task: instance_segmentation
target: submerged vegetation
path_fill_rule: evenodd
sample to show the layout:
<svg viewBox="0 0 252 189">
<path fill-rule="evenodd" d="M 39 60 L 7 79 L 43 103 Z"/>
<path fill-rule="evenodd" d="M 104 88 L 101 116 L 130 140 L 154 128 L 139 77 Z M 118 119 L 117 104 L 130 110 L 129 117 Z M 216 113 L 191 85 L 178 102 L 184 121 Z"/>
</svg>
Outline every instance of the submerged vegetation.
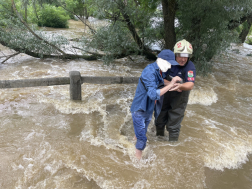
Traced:
<svg viewBox="0 0 252 189">
<path fill-rule="evenodd" d="M 136 0 L 63 0 L 0 0 L 0 43 L 16 51 L 11 57 L 19 53 L 25 53 L 32 56 L 42 58 L 50 57 L 67 58 L 83 58 L 88 60 L 99 59 L 103 59 L 106 64 L 117 58 L 125 57 L 134 54 L 140 54 L 149 59 L 157 59 L 152 45 L 157 43 L 161 50 L 165 48 L 172 49 L 177 40 L 185 39 L 192 43 L 194 48 L 193 59 L 199 73 L 204 75 L 210 72 L 212 65 L 211 60 L 213 56 L 224 50 L 229 46 L 231 42 L 245 42 L 252 44 L 250 35 L 251 31 L 252 17 L 252 0 L 215 0 L 211 1 L 207 0 Z M 49 36 L 40 31 L 40 27 L 68 28 L 67 20 L 71 18 L 80 20 L 89 31 L 88 35 L 79 39 L 74 40 L 79 42 L 72 45 L 71 39 L 67 39 L 61 36 Z M 99 28 L 92 26 L 87 19 L 91 16 L 100 19 L 106 20 L 108 24 Z M 78 54 L 67 54 L 65 49 L 66 45 L 82 51 L 82 55 Z M 8 55 L 3 62 L 9 59 Z"/>
</svg>

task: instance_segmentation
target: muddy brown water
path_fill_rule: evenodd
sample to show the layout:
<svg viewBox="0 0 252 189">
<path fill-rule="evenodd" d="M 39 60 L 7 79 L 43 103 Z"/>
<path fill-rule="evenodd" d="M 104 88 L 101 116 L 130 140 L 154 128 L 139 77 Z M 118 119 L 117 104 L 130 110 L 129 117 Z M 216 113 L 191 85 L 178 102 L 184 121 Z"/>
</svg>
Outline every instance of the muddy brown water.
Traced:
<svg viewBox="0 0 252 189">
<path fill-rule="evenodd" d="M 74 102 L 69 100 L 69 85 L 59 86 L 7 89 L 0 89 L 0 187 L 8 189 L 15 188 L 95 188 L 138 188 L 203 189 L 247 189 L 252 188 L 252 110 L 251 102 L 252 98 L 252 57 L 246 54 L 251 54 L 252 49 L 249 45 L 233 44 L 231 49 L 215 58 L 214 73 L 206 78 L 197 76 L 195 86 L 191 92 L 189 102 L 183 122 L 179 142 L 172 143 L 168 141 L 167 132 L 165 138 L 157 138 L 153 129 L 153 120 L 150 124 L 147 135 L 148 143 L 143 155 L 143 159 L 139 162 L 134 158 L 134 143 L 132 139 L 134 135 L 131 116 L 129 109 L 134 96 L 136 85 L 104 85 L 82 84 L 82 102 Z M 142 70 L 149 62 L 142 57 L 133 57 L 134 62 L 126 58 L 118 60 L 109 66 L 104 66 L 102 61 L 90 61 L 80 60 L 64 61 L 56 59 L 49 59 L 41 60 L 21 54 L 0 65 L 0 80 L 54 77 L 67 77 L 70 70 L 80 71 L 81 75 L 96 76 L 140 76 Z M 69 30 L 53 30 L 47 29 L 48 32 L 56 32 L 71 37 L 76 28 L 82 29 L 80 22 L 71 21 Z M 1 53 L 9 53 L 8 49 L 1 47 Z"/>
</svg>

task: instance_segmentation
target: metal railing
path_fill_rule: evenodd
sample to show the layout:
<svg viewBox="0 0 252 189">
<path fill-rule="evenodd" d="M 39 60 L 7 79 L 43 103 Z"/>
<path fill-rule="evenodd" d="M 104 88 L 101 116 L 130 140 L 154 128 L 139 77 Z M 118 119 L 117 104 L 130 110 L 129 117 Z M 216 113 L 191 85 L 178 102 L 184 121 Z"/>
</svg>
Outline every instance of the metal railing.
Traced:
<svg viewBox="0 0 252 189">
<path fill-rule="evenodd" d="M 81 84 L 85 83 L 98 84 L 134 84 L 138 83 L 138 77 L 120 77 L 116 76 L 112 77 L 107 77 L 85 76 L 81 76 L 80 72 L 76 71 L 70 71 L 69 73 L 69 77 L 46 78 L 32 79 L 10 80 L 0 80 L 0 89 L 7 88 L 16 88 L 31 87 L 44 86 L 61 85 L 65 85 L 70 84 L 70 99 L 73 100 L 80 100 L 82 99 L 81 92 Z"/>
</svg>

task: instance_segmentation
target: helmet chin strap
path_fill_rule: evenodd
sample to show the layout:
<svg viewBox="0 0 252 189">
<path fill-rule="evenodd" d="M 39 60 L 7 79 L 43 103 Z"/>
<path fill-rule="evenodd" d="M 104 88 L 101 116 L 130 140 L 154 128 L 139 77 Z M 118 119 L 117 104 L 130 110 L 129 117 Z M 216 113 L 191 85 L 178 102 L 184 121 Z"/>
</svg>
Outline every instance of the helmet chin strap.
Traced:
<svg viewBox="0 0 252 189">
<path fill-rule="evenodd" d="M 156 60 L 158 66 L 162 72 L 166 72 L 167 70 L 171 68 L 171 64 L 167 61 L 161 58 L 158 58 L 157 61 Z"/>
</svg>

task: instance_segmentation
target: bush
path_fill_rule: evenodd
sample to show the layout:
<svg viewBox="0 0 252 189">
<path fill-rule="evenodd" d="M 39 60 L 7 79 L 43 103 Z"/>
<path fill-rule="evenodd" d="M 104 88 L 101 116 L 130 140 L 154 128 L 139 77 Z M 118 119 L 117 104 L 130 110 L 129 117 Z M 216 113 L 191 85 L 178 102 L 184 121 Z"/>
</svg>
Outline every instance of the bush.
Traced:
<svg viewBox="0 0 252 189">
<path fill-rule="evenodd" d="M 247 37 L 246 41 L 245 42 L 250 45 L 252 45 L 252 37 Z"/>
<path fill-rule="evenodd" d="M 45 4 L 44 9 L 40 10 L 38 14 L 39 19 L 38 22 L 38 26 L 40 27 L 47 26 L 45 27 L 63 28 L 68 28 L 68 22 L 67 22 L 70 18 L 66 12 L 60 7 L 50 6 Z"/>
</svg>

